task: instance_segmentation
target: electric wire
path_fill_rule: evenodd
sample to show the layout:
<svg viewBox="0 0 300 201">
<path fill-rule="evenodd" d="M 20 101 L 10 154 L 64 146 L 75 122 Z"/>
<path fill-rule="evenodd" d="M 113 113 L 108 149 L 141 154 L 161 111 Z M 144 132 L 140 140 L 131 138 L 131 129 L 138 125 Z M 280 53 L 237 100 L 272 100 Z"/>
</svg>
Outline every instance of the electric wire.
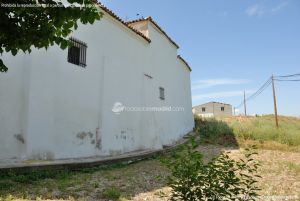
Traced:
<svg viewBox="0 0 300 201">
<path fill-rule="evenodd" d="M 281 79 L 275 79 L 273 80 L 280 81 L 300 81 L 300 79 L 287 80 Z"/>
<path fill-rule="evenodd" d="M 295 82 L 300 81 L 300 79 L 285 79 L 288 78 L 292 78 L 300 76 L 300 73 L 296 73 L 298 74 L 293 74 L 277 76 L 273 76 L 268 79 L 257 91 L 250 96 L 244 100 L 237 106 L 234 108 L 239 108 L 245 104 L 245 102 L 247 102 L 255 98 L 261 94 L 272 82 L 272 80 L 279 81 L 290 81 Z"/>
<path fill-rule="evenodd" d="M 286 75 L 278 76 L 274 76 L 274 78 L 280 78 L 291 77 L 295 77 L 300 76 L 300 73 L 295 74 Z"/>
<path fill-rule="evenodd" d="M 260 95 L 272 82 L 272 80 L 270 77 L 257 91 L 247 98 L 246 99 L 245 101 L 248 101 L 253 99 Z M 244 101 L 242 101 L 239 105 L 234 108 L 240 108 L 243 104 L 244 106 Z"/>
</svg>

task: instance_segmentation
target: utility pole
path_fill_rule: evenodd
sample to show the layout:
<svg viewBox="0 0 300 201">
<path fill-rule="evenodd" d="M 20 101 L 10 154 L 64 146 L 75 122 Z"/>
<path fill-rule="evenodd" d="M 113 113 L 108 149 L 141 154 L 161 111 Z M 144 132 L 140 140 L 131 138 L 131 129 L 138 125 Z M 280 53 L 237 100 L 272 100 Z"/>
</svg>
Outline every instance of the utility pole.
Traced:
<svg viewBox="0 0 300 201">
<path fill-rule="evenodd" d="M 244 113 L 246 117 L 247 115 L 246 104 L 246 100 L 245 89 L 244 92 Z"/>
<path fill-rule="evenodd" d="M 276 97 L 275 86 L 274 82 L 274 78 L 273 73 L 271 77 L 272 81 L 272 86 L 273 96 L 274 106 L 275 118 L 276 126 L 278 129 L 278 121 L 277 110 Z"/>
</svg>

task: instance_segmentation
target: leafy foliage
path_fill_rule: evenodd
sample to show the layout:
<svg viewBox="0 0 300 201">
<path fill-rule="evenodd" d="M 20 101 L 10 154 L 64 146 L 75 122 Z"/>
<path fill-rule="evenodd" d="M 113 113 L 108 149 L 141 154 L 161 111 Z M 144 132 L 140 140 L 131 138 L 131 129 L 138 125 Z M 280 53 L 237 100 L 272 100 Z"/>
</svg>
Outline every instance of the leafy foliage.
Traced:
<svg viewBox="0 0 300 201">
<path fill-rule="evenodd" d="M 229 145 L 233 145 L 237 146 L 238 144 L 232 128 L 229 127 L 227 123 L 222 121 L 211 118 L 205 118 L 195 117 L 195 125 L 194 132 L 200 135 L 201 141 L 201 142 L 206 143 L 214 144 Z"/>
<path fill-rule="evenodd" d="M 71 33 L 73 29 L 77 29 L 79 21 L 84 24 L 92 24 L 95 20 L 99 20 L 103 15 L 97 10 L 94 0 L 68 0 L 69 5 L 63 4 L 61 0 L 40 0 L 40 3 L 35 0 L 2 0 L 0 6 L 0 25 L 1 29 L 0 36 L 0 55 L 4 52 L 9 52 L 13 55 L 16 55 L 20 50 L 26 53 L 30 53 L 32 47 L 39 48 L 47 48 L 55 44 L 59 45 L 63 49 L 67 48 L 69 43 L 67 37 Z M 0 58 L 0 72 L 6 72 L 8 69 Z"/>
<path fill-rule="evenodd" d="M 250 149 L 246 149 L 243 158 L 237 160 L 231 159 L 227 153 L 222 153 L 207 164 L 203 163 L 202 155 L 194 149 L 198 146 L 194 138 L 191 138 L 190 143 L 182 147 L 174 153 L 172 158 L 167 163 L 173 175 L 170 177 L 168 182 L 172 189 L 172 196 L 171 200 L 183 200 L 187 201 L 198 200 L 212 201 L 225 200 L 255 200 L 259 189 L 256 186 L 257 180 L 260 176 L 256 174 L 259 166 L 258 162 L 253 159 L 253 156 L 257 153 Z"/>
</svg>

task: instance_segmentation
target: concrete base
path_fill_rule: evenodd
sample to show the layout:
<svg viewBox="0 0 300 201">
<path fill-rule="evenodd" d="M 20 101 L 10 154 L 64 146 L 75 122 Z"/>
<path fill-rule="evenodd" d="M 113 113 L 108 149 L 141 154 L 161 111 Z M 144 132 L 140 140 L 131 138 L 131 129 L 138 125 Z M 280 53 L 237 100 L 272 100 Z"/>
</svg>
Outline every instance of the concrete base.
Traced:
<svg viewBox="0 0 300 201">
<path fill-rule="evenodd" d="M 169 146 L 165 146 L 163 149 L 157 150 L 146 150 L 131 152 L 124 154 L 116 156 L 111 156 L 105 157 L 101 156 L 97 157 L 81 158 L 74 158 L 59 160 L 48 161 L 40 160 L 24 160 L 24 161 L 9 159 L 11 160 L 0 160 L 0 171 L 9 171 L 13 170 L 23 172 L 34 171 L 38 170 L 61 169 L 77 169 L 96 166 L 102 165 L 106 165 L 120 162 L 129 163 L 148 158 L 160 153 L 168 152 L 177 146 L 183 144 L 187 142 L 187 138 L 183 138 L 174 144 Z"/>
</svg>

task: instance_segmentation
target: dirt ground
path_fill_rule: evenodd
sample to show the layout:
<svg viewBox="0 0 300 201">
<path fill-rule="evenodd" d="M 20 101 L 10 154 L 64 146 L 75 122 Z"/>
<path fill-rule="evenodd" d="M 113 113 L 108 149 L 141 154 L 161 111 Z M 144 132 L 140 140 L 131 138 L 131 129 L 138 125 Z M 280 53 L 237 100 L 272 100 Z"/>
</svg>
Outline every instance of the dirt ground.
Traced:
<svg viewBox="0 0 300 201">
<path fill-rule="evenodd" d="M 0 180 L 0 187 L 5 187 L 0 190 L 0 196 L 4 200 L 100 200 L 168 200 L 171 190 L 166 184 L 166 177 L 170 174 L 168 169 L 162 165 L 158 159 L 151 159 L 124 166 L 85 173 L 77 173 L 73 175 L 61 178 L 55 178 L 51 179 L 47 178 L 32 182 L 18 182 L 8 179 Z M 264 196 L 261 200 L 300 200 L 300 152 L 289 152 L 269 150 L 259 150 L 257 158 L 261 163 L 261 167 L 258 172 L 263 177 L 259 183 L 262 190 L 260 194 Z M 238 157 L 241 151 L 240 149 L 213 145 L 201 145 L 198 150 L 202 152 L 207 160 L 217 155 L 223 150 L 229 151 L 232 157 Z"/>
</svg>

